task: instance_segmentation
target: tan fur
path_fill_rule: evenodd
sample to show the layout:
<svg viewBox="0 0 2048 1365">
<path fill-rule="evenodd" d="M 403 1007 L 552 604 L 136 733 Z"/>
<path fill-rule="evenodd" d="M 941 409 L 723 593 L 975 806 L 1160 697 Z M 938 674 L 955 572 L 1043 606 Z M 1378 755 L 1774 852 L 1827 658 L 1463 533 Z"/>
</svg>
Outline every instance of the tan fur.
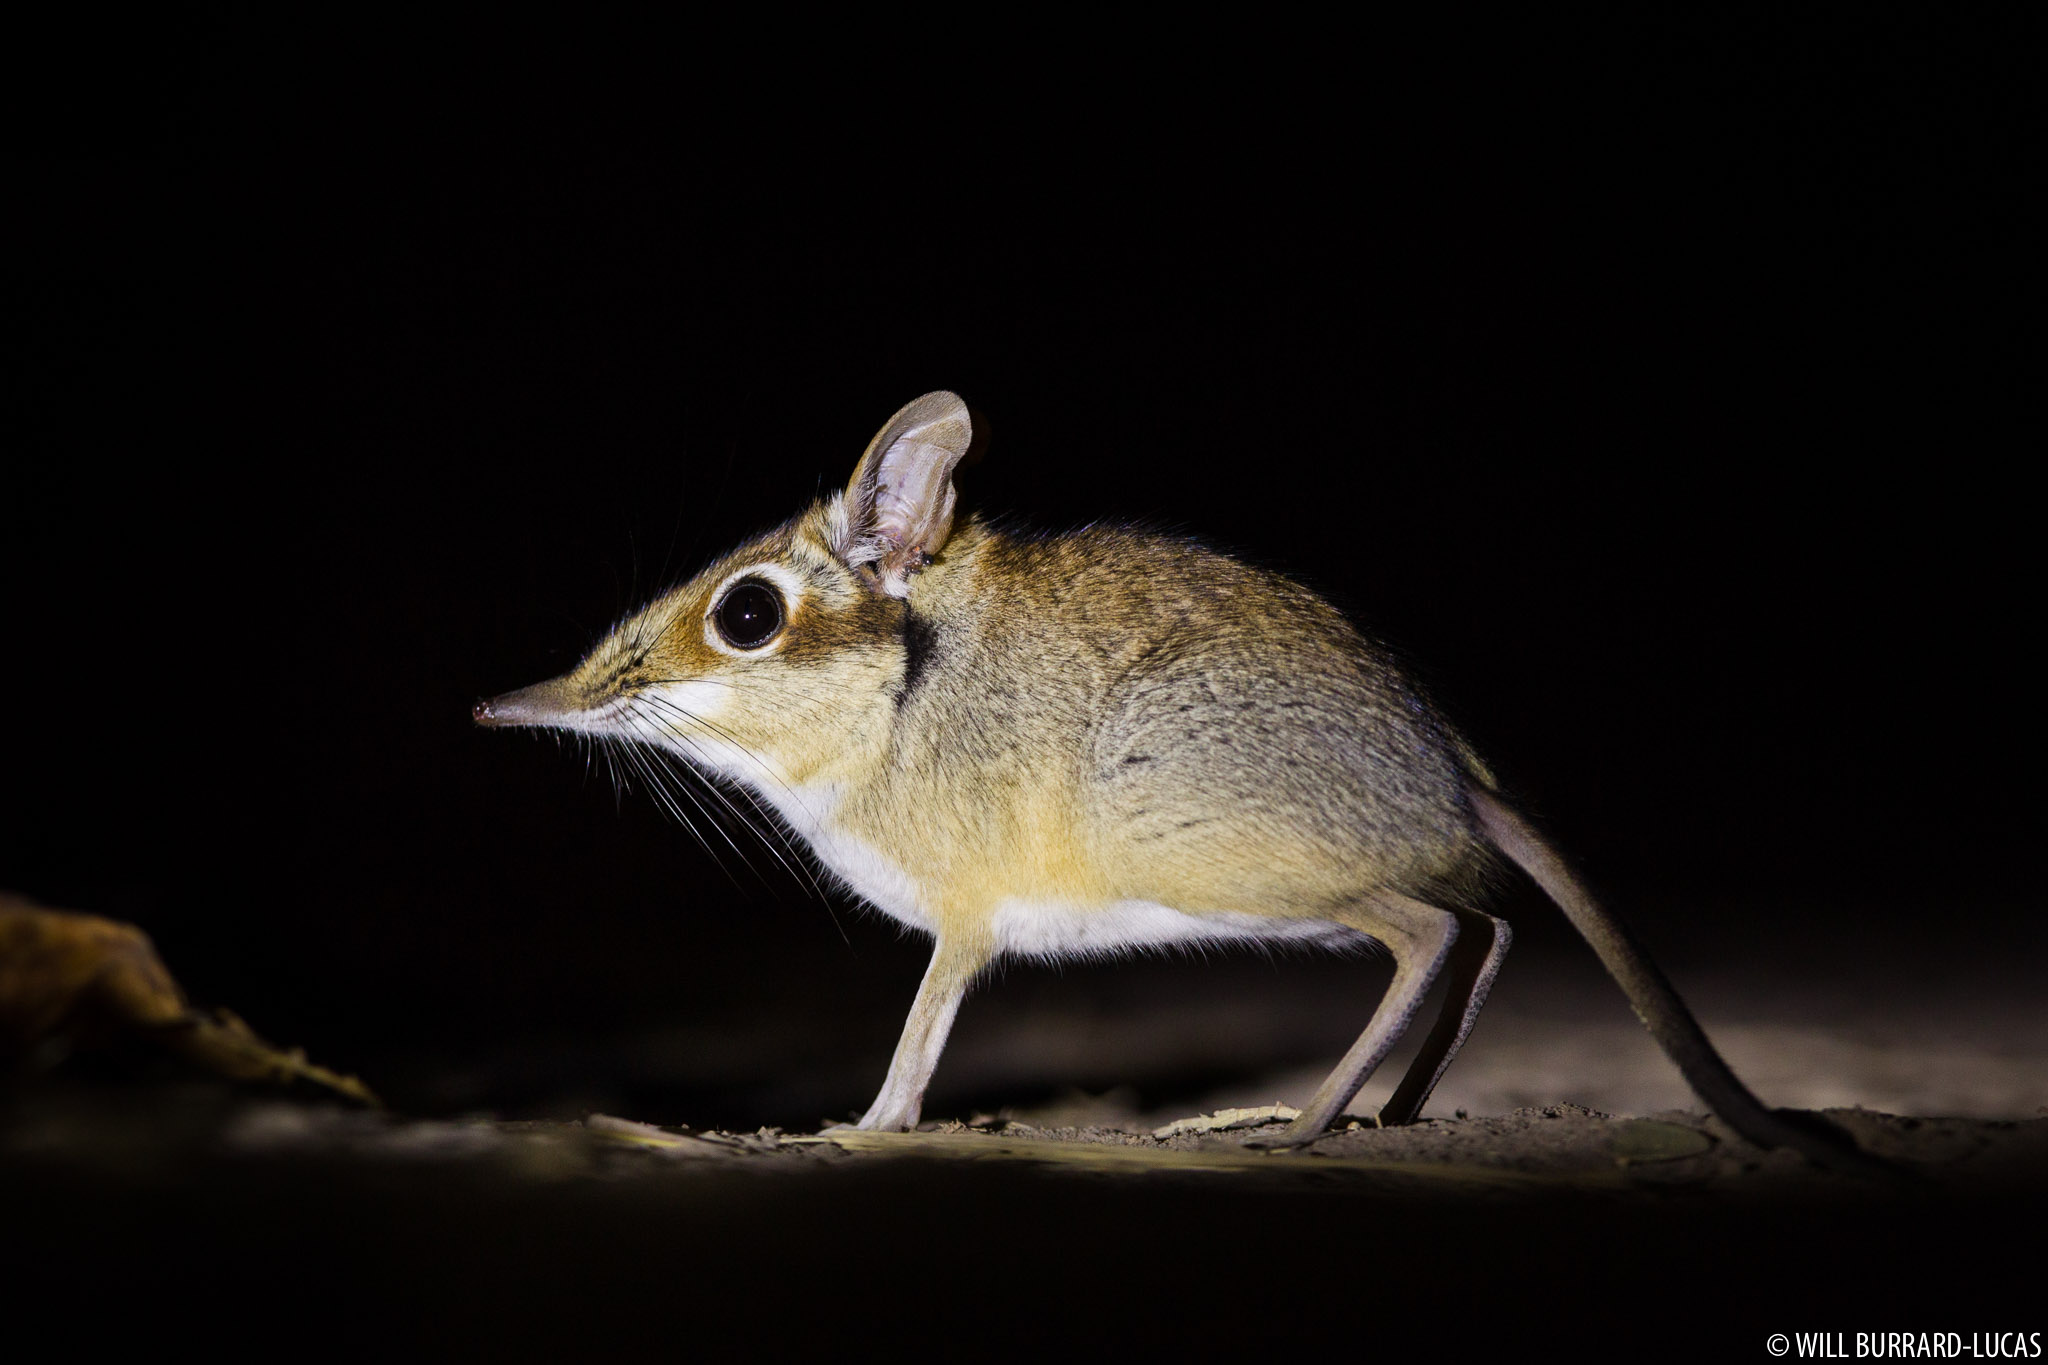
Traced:
<svg viewBox="0 0 2048 1365">
<path fill-rule="evenodd" d="M 566 677 L 478 706 L 483 723 L 556 725 L 661 747 L 751 790 L 810 844 L 820 862 L 878 908 L 935 936 L 934 955 L 887 1080 L 863 1126 L 908 1126 L 967 985 L 1000 952 L 1103 952 L 1209 939 L 1282 938 L 1382 945 L 1396 957 L 1396 979 L 1364 1034 L 1286 1138 L 1307 1141 L 1336 1116 L 1405 1028 L 1432 981 L 1447 970 L 1453 996 L 1388 1114 L 1412 1118 L 1468 1031 L 1508 944 L 1507 926 L 1469 907 L 1500 847 L 1554 888 L 1570 879 L 1522 824 L 1509 825 L 1486 767 L 1389 655 L 1304 586 L 1183 539 L 1106 526 L 1049 536 L 1007 532 L 973 517 L 955 526 L 950 476 L 970 437 L 966 408 L 951 394 L 931 394 L 902 409 L 871 443 L 849 488 L 738 548 L 625 623 Z M 752 578 L 779 595 L 786 623 L 759 647 L 735 648 L 716 628 L 724 593 Z M 1695 1027 L 1660 1031 L 1690 1077 L 1717 1059 Z M 1675 995 L 1645 1000 L 1621 971 L 1641 1009 L 1684 1012 Z M 1601 947 L 1598 910 L 1572 913 Z M 1748 1092 L 1714 1082 L 1724 1112 Z"/>
</svg>

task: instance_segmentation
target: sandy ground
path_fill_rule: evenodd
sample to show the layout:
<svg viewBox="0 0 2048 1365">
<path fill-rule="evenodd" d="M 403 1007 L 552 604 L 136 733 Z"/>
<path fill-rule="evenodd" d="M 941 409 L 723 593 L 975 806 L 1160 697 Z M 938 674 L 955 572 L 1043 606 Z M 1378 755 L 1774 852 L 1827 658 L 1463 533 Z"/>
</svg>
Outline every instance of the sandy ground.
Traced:
<svg viewBox="0 0 2048 1365">
<path fill-rule="evenodd" d="M 1716 1122 L 1681 1112 L 1625 1120 L 1569 1106 L 1337 1133 L 1304 1152 L 1273 1155 L 1242 1146 L 1247 1129 L 1156 1136 L 1117 1126 L 1051 1130 L 1004 1118 L 901 1135 L 675 1132 L 596 1116 L 585 1123 L 417 1120 L 162 1082 L 138 1087 L 31 1087 L 6 1104 L 0 1206 L 8 1210 L 5 1270 L 20 1312 L 78 1323 L 111 1301 L 123 1308 L 93 1327 L 96 1339 L 195 1339 L 324 1359 L 392 1349 L 536 1359 L 569 1351 L 838 1352 L 890 1334 L 907 1353 L 1006 1359 L 1016 1350 L 1239 1351 L 1277 1342 L 1343 1344 L 1395 1332 L 1469 1349 L 1559 1335 L 1604 1354 L 1703 1343 L 1718 1357 L 1753 1358 L 1773 1331 L 2038 1330 L 2043 1310 L 2029 1261 L 2013 1253 L 2048 1213 L 2048 1120 L 1913 1119 L 1848 1110 L 1832 1116 L 1862 1143 L 1919 1173 L 1899 1182 L 1848 1179 L 1734 1141 Z"/>
<path fill-rule="evenodd" d="M 1421 1124 L 1381 1131 L 1366 1116 L 1303 1151 L 1275 1155 L 1245 1146 L 1256 1127 L 1155 1130 L 1217 1108 L 1299 1103 L 1368 1012 L 1379 982 L 1370 962 L 1135 963 L 1056 974 L 1016 972 L 969 1005 L 914 1135 L 818 1134 L 880 1075 L 894 1019 L 833 1031 L 837 999 L 575 1044 L 508 1038 L 502 1051 L 396 1057 L 364 1077 L 397 1101 L 397 1112 L 354 1111 L 311 1096 L 241 1091 L 151 1066 L 63 1066 L 0 1089 L 0 1263 L 14 1313 L 141 1349 L 187 1340 L 266 1357 L 491 1356 L 888 1353 L 979 1360 L 1034 1354 L 1380 1353 L 1414 1343 L 1449 1355 L 1548 1344 L 1586 1354 L 1768 1358 L 1772 1334 L 1885 1332 L 2028 1333 L 2048 1328 L 2028 1246 L 2048 1220 L 2048 1022 L 2027 957 L 1928 952 L 1903 975 L 1890 955 L 1810 960 L 1786 951 L 1756 971 L 1673 969 L 1737 1070 L 1773 1104 L 1825 1112 L 1862 1146 L 1911 1172 L 1901 1180 L 1852 1178 L 1746 1145 L 1706 1116 L 1582 952 L 1521 951 Z M 780 1116 L 781 1125 L 734 1130 L 728 1114 Z M 1389 1078 L 1353 1106 L 1367 1116 Z"/>
<path fill-rule="evenodd" d="M 1913 1173 L 1899 1181 L 1850 1178 L 1752 1148 L 1689 1108 L 1478 1107 L 1559 1076 L 1583 1093 L 1663 1097 L 1652 1062 L 1580 1067 L 1633 1054 L 1632 1035 L 1516 1027 L 1451 1092 L 1468 1110 L 1394 1131 L 1349 1124 L 1307 1150 L 1276 1155 L 1244 1146 L 1257 1127 L 1155 1134 L 1127 1088 L 933 1122 L 914 1134 L 697 1131 L 593 1114 L 581 1120 L 406 1117 L 168 1077 L 48 1076 L 14 1086 L 0 1102 L 0 1200 L 8 1232 L 0 1258 L 16 1318 L 70 1325 L 108 1346 L 200 1341 L 235 1356 L 557 1359 L 565 1355 L 864 1354 L 882 1339 L 894 1353 L 979 1360 L 1059 1353 L 1138 1355 L 1331 1349 L 1367 1357 L 1412 1341 L 1458 1356 L 1549 1341 L 1579 1352 L 1761 1358 L 1775 1332 L 2028 1332 L 2047 1327 L 2027 1243 L 2048 1220 L 2048 1117 L 1900 1117 L 1860 1108 L 1829 1115 L 1861 1144 Z M 1856 1036 L 1819 1049 L 1800 1031 L 1762 1024 L 1724 1032 L 1731 1051 L 1766 1087 L 1797 1088 L 1764 1064 L 1786 1054 L 1866 1066 L 1806 1086 L 1898 1084 L 1908 1095 L 2031 1098 L 2039 1056 L 1887 1050 Z M 1296 1083 L 1279 1074 L 1245 1085 L 1264 1094 Z"/>
</svg>

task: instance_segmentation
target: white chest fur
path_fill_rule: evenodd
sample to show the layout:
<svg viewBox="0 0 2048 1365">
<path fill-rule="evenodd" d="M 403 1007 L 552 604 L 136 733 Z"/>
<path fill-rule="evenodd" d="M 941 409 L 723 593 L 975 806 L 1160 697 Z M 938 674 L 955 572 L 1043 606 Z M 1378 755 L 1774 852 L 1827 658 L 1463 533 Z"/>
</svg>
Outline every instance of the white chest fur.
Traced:
<svg viewBox="0 0 2048 1365">
<path fill-rule="evenodd" d="M 910 872 L 864 839 L 846 830 L 837 820 L 841 793 L 830 783 L 757 787 L 763 797 L 771 802 L 790 828 L 807 842 L 819 861 L 861 898 L 907 926 L 935 934 L 938 925 L 928 896 Z"/>
<path fill-rule="evenodd" d="M 650 736 L 635 734 L 634 738 L 652 738 L 699 765 L 742 784 L 773 809 L 788 828 L 806 842 L 821 863 L 862 898 L 908 926 L 935 933 L 937 925 L 927 897 L 907 871 L 869 843 L 844 829 L 837 820 L 842 796 L 836 784 L 828 782 L 793 783 L 779 764 L 755 750 L 716 734 L 663 732 Z M 726 698 L 705 684 L 670 684 L 662 690 L 669 704 L 703 722 L 713 717 Z"/>
</svg>

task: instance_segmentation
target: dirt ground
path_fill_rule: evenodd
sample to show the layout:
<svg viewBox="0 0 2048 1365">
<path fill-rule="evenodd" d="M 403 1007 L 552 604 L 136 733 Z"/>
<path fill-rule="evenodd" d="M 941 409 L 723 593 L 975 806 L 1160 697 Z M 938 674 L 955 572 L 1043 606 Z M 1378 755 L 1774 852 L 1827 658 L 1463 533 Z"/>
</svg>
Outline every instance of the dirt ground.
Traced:
<svg viewBox="0 0 2048 1365">
<path fill-rule="evenodd" d="M 1375 991 L 1371 963 L 1136 963 L 1003 980 L 969 1006 L 914 1134 L 819 1131 L 885 1060 L 892 1019 L 842 1038 L 817 1026 L 845 1003 L 833 999 L 573 1046 L 509 1032 L 498 1052 L 415 1049 L 361 1069 L 393 1107 L 373 1112 L 309 1092 L 237 1088 L 133 1056 L 46 1058 L 0 1087 L 0 1266 L 13 1314 L 145 1350 L 173 1341 L 321 1359 L 393 1353 L 524 1359 L 575 1353 L 909 1354 L 978 1360 L 1032 1353 L 1332 1352 L 1368 1358 L 1414 1342 L 1448 1354 L 1546 1344 L 1582 1352 L 1768 1358 L 1773 1334 L 1885 1332 L 2030 1333 L 2046 1326 L 2029 1242 L 2048 1221 L 2048 1026 L 2029 959 L 1930 949 L 1901 977 L 1898 952 L 1830 956 L 1825 977 L 1802 980 L 1794 944 L 1765 971 L 1686 970 L 1686 990 L 1736 1069 L 1772 1102 L 1825 1116 L 1902 1175 L 1859 1178 L 1751 1147 L 1704 1115 L 1594 965 L 1536 942 L 1516 963 L 1420 1124 L 1388 1131 L 1357 1117 L 1305 1150 L 1276 1154 L 1245 1145 L 1312 1088 Z M 793 1116 L 784 1126 L 721 1132 L 724 1113 Z M 1386 1078 L 1353 1106 L 1368 1116 Z"/>
<path fill-rule="evenodd" d="M 1716 1358 L 1757 1358 L 1773 1332 L 2039 1330 L 2044 1310 L 2023 1244 L 2048 1216 L 2048 1119 L 1900 1118 L 1857 1109 L 1830 1114 L 1862 1144 L 1915 1172 L 1899 1182 L 1850 1179 L 1736 1142 L 1717 1122 L 1682 1110 L 1626 1119 L 1568 1104 L 1387 1130 L 1351 1126 L 1298 1153 L 1270 1154 L 1242 1145 L 1256 1127 L 1157 1134 L 1128 1125 L 1051 1128 L 991 1115 L 903 1134 L 682 1132 L 599 1115 L 583 1121 L 419 1120 L 158 1078 L 138 1085 L 36 1084 L 10 1093 L 0 1123 L 0 1181 L 11 1314 L 71 1323 L 103 1342 L 195 1341 L 324 1359 L 393 1351 L 518 1359 L 589 1353 L 745 1351 L 751 1359 L 854 1350 L 973 1360 L 1046 1352 L 1292 1351 L 1312 1344 L 1370 1357 L 1392 1336 L 1454 1352 L 1551 1342 L 1606 1355 L 1705 1345 Z"/>
</svg>

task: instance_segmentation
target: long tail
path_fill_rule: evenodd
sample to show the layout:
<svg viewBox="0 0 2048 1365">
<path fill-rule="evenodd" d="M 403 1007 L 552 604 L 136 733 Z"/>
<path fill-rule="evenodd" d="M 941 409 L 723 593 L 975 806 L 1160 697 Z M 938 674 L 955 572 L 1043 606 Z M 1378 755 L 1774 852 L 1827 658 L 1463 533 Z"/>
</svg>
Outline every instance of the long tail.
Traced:
<svg viewBox="0 0 2048 1365">
<path fill-rule="evenodd" d="M 1622 923 L 1599 906 L 1560 855 L 1520 817 L 1492 794 L 1476 786 L 1468 793 L 1480 826 L 1494 846 L 1526 872 L 1563 911 L 1625 993 L 1636 1013 L 1708 1108 L 1748 1141 L 1767 1148 L 1789 1147 L 1828 1167 L 1865 1173 L 1897 1174 L 1896 1168 L 1862 1151 L 1845 1133 L 1817 1117 L 1767 1108 L 1732 1072 L 1671 985 Z"/>
</svg>

